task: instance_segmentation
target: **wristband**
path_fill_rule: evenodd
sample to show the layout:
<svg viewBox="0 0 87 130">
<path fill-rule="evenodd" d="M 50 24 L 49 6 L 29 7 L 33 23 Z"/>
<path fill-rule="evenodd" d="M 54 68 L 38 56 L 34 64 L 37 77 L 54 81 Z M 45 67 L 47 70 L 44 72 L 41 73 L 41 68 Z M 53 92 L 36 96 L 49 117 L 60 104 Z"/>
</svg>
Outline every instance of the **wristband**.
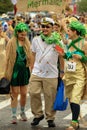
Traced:
<svg viewBox="0 0 87 130">
<path fill-rule="evenodd" d="M 62 70 L 60 70 L 60 73 L 64 73 L 64 71 Z"/>
</svg>

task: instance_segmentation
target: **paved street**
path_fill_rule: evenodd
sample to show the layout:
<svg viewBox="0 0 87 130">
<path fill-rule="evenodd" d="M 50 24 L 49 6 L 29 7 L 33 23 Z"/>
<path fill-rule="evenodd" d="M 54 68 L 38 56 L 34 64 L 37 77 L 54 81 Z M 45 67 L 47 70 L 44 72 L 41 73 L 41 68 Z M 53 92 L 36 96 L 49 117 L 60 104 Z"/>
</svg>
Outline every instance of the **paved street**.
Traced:
<svg viewBox="0 0 87 130">
<path fill-rule="evenodd" d="M 68 109 L 65 111 L 61 112 L 57 112 L 56 119 L 55 118 L 56 128 L 48 128 L 47 123 L 45 119 L 41 121 L 39 125 L 36 127 L 31 127 L 31 125 L 30 124 L 33 118 L 33 114 L 32 116 L 29 102 L 29 96 L 28 94 L 27 99 L 26 112 L 28 119 L 28 121 L 26 122 L 21 121 L 20 118 L 19 113 L 20 115 L 20 110 L 19 112 L 20 108 L 18 104 L 17 116 L 18 114 L 17 119 L 18 117 L 18 124 L 16 125 L 11 124 L 11 115 L 10 100 L 9 96 L 0 96 L 0 130 L 50 130 L 48 129 L 53 130 L 65 130 L 65 128 L 69 125 L 71 118 L 71 114 L 69 106 Z M 81 111 L 83 118 L 84 116 L 83 120 L 84 119 L 87 121 L 87 102 L 83 102 L 81 106 Z M 87 122 L 84 125 L 84 122 L 80 120 L 80 130 L 87 130 Z M 43 103 L 43 111 L 44 109 L 44 101 Z"/>
</svg>

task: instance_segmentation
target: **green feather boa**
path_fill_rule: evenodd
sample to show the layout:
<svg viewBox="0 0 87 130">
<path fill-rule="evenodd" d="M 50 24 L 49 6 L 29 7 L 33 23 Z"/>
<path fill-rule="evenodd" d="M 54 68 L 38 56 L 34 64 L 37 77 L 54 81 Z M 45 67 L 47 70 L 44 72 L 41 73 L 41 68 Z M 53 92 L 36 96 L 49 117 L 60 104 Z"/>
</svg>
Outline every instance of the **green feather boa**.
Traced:
<svg viewBox="0 0 87 130">
<path fill-rule="evenodd" d="M 40 35 L 43 40 L 48 44 L 54 44 L 58 45 L 63 48 L 63 47 L 60 41 L 61 39 L 60 34 L 56 33 L 58 32 L 53 32 L 49 38 L 49 36 L 45 36 L 42 32 L 41 34 L 42 35 Z"/>
</svg>

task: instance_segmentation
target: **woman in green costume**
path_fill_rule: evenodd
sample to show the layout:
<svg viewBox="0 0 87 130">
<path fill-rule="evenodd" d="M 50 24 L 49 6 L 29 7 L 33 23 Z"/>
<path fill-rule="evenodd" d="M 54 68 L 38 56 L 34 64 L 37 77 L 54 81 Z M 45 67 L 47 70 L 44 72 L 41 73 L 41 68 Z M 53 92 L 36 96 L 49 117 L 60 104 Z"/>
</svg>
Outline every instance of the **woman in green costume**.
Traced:
<svg viewBox="0 0 87 130">
<path fill-rule="evenodd" d="M 18 96 L 20 93 L 20 107 L 21 111 L 20 116 L 23 121 L 26 121 L 27 119 L 26 115 L 24 109 L 25 111 L 26 99 L 28 86 L 30 74 L 30 70 L 28 69 L 30 69 L 32 65 L 31 66 L 32 62 L 31 61 L 32 57 L 31 59 L 30 43 L 27 37 L 28 28 L 27 28 L 26 24 L 22 23 L 18 23 L 20 24 L 17 24 L 14 30 L 14 35 L 8 43 L 7 45 L 6 52 L 7 53 L 6 56 L 7 57 L 6 62 L 6 66 L 5 77 L 11 81 L 11 90 L 12 98 L 11 102 L 12 114 L 12 123 L 15 124 L 17 123 L 17 119 L 16 115 L 18 100 Z"/>
<path fill-rule="evenodd" d="M 84 66 L 86 64 L 87 60 L 87 51 L 86 53 L 87 47 L 87 43 L 84 38 L 86 31 L 84 26 L 78 21 L 72 21 L 69 25 L 67 32 L 70 39 L 72 40 L 70 44 L 68 45 L 67 46 L 67 52 L 63 54 L 59 54 L 62 55 L 64 55 L 62 56 L 66 59 L 65 62 L 65 74 L 63 78 L 65 85 L 66 96 L 69 98 L 71 111 L 72 113 L 72 120 L 70 126 L 65 130 L 75 130 L 79 128 L 79 124 L 78 119 L 80 112 L 80 102 L 84 91 L 84 87 L 86 83 L 86 74 Z"/>
</svg>

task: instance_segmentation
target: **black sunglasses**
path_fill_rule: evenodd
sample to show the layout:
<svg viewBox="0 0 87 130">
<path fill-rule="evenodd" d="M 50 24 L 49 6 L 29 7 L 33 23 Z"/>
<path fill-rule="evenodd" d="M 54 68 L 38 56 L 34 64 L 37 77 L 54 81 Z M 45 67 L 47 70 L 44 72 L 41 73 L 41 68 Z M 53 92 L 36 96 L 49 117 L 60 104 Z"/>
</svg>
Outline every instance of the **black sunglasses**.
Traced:
<svg viewBox="0 0 87 130">
<path fill-rule="evenodd" d="M 51 26 L 46 25 L 42 25 L 42 28 L 51 28 Z"/>
</svg>

